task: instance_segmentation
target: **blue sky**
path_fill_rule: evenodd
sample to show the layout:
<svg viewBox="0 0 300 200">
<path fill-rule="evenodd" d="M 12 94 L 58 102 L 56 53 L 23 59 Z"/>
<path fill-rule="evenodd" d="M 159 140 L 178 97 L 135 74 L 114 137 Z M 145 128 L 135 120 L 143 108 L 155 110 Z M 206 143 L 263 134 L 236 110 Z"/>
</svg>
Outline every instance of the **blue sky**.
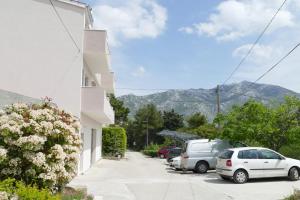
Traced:
<svg viewBox="0 0 300 200">
<path fill-rule="evenodd" d="M 109 36 L 109 44 L 112 55 L 112 69 L 116 75 L 116 95 L 132 93 L 140 95 L 157 91 L 140 91 L 118 88 L 177 88 L 181 89 L 192 88 L 212 88 L 221 83 L 226 79 L 250 47 L 251 44 L 271 18 L 283 1 L 279 0 L 245 0 L 241 1 L 235 0 L 222 1 L 218 0 L 188 0 L 182 1 L 174 0 L 86 0 L 92 7 L 95 20 L 95 27 L 101 29 L 107 29 Z M 246 61 L 228 83 L 238 82 L 244 80 L 253 81 L 265 71 L 298 42 L 297 37 L 300 31 L 299 16 L 300 3 L 296 0 L 289 0 L 274 21 L 270 28 Z M 260 82 L 279 85 L 300 92 L 300 81 L 298 80 L 300 55 L 299 49 L 280 66 Z"/>
</svg>

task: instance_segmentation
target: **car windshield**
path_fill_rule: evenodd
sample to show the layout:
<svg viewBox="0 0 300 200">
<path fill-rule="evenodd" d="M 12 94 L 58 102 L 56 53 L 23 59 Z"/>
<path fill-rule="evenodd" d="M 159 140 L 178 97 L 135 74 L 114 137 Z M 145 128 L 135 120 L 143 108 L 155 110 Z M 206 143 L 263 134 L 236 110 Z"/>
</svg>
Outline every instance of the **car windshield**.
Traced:
<svg viewBox="0 0 300 200">
<path fill-rule="evenodd" d="M 232 157 L 233 153 L 234 152 L 230 150 L 226 150 L 224 151 L 221 153 L 220 153 L 218 157 L 222 159 L 230 159 Z"/>
<path fill-rule="evenodd" d="M 171 149 L 170 152 L 171 153 L 172 153 L 176 154 L 181 153 L 181 148 L 173 148 L 175 149 Z"/>
</svg>

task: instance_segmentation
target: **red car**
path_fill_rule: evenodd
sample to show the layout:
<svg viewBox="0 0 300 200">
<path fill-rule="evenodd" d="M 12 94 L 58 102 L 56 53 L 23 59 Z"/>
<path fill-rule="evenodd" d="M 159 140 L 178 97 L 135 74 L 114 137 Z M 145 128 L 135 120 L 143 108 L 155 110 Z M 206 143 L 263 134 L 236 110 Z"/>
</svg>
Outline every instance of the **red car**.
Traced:
<svg viewBox="0 0 300 200">
<path fill-rule="evenodd" d="M 167 147 L 163 147 L 159 149 L 157 155 L 158 153 L 158 157 L 163 158 L 167 158 L 168 152 L 169 154 L 170 149 L 175 148 L 175 146 L 165 146 Z"/>
</svg>

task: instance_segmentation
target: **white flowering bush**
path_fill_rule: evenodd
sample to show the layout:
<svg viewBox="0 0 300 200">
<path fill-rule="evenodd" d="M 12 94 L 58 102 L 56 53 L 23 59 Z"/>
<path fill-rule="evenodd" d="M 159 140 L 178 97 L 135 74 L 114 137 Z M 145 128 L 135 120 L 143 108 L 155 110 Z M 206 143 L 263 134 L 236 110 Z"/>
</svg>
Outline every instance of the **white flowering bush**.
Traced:
<svg viewBox="0 0 300 200">
<path fill-rule="evenodd" d="M 69 182 L 76 174 L 78 160 L 81 144 L 81 140 L 79 132 L 80 124 L 77 118 L 66 112 L 59 109 L 48 101 L 43 103 L 30 105 L 17 103 L 7 106 L 2 110 L 0 110 L 0 179 L 11 178 L 24 181 L 27 184 L 36 184 L 40 187 L 46 187 L 51 189 L 60 188 Z"/>
</svg>

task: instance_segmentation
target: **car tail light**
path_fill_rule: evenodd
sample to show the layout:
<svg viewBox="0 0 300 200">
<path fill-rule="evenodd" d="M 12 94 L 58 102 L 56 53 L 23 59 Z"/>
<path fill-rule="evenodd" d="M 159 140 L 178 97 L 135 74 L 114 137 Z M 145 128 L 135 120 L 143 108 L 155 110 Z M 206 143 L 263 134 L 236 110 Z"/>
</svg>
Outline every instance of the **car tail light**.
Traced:
<svg viewBox="0 0 300 200">
<path fill-rule="evenodd" d="M 231 167 L 232 165 L 232 161 L 231 160 L 227 160 L 226 162 L 226 166 Z"/>
</svg>

